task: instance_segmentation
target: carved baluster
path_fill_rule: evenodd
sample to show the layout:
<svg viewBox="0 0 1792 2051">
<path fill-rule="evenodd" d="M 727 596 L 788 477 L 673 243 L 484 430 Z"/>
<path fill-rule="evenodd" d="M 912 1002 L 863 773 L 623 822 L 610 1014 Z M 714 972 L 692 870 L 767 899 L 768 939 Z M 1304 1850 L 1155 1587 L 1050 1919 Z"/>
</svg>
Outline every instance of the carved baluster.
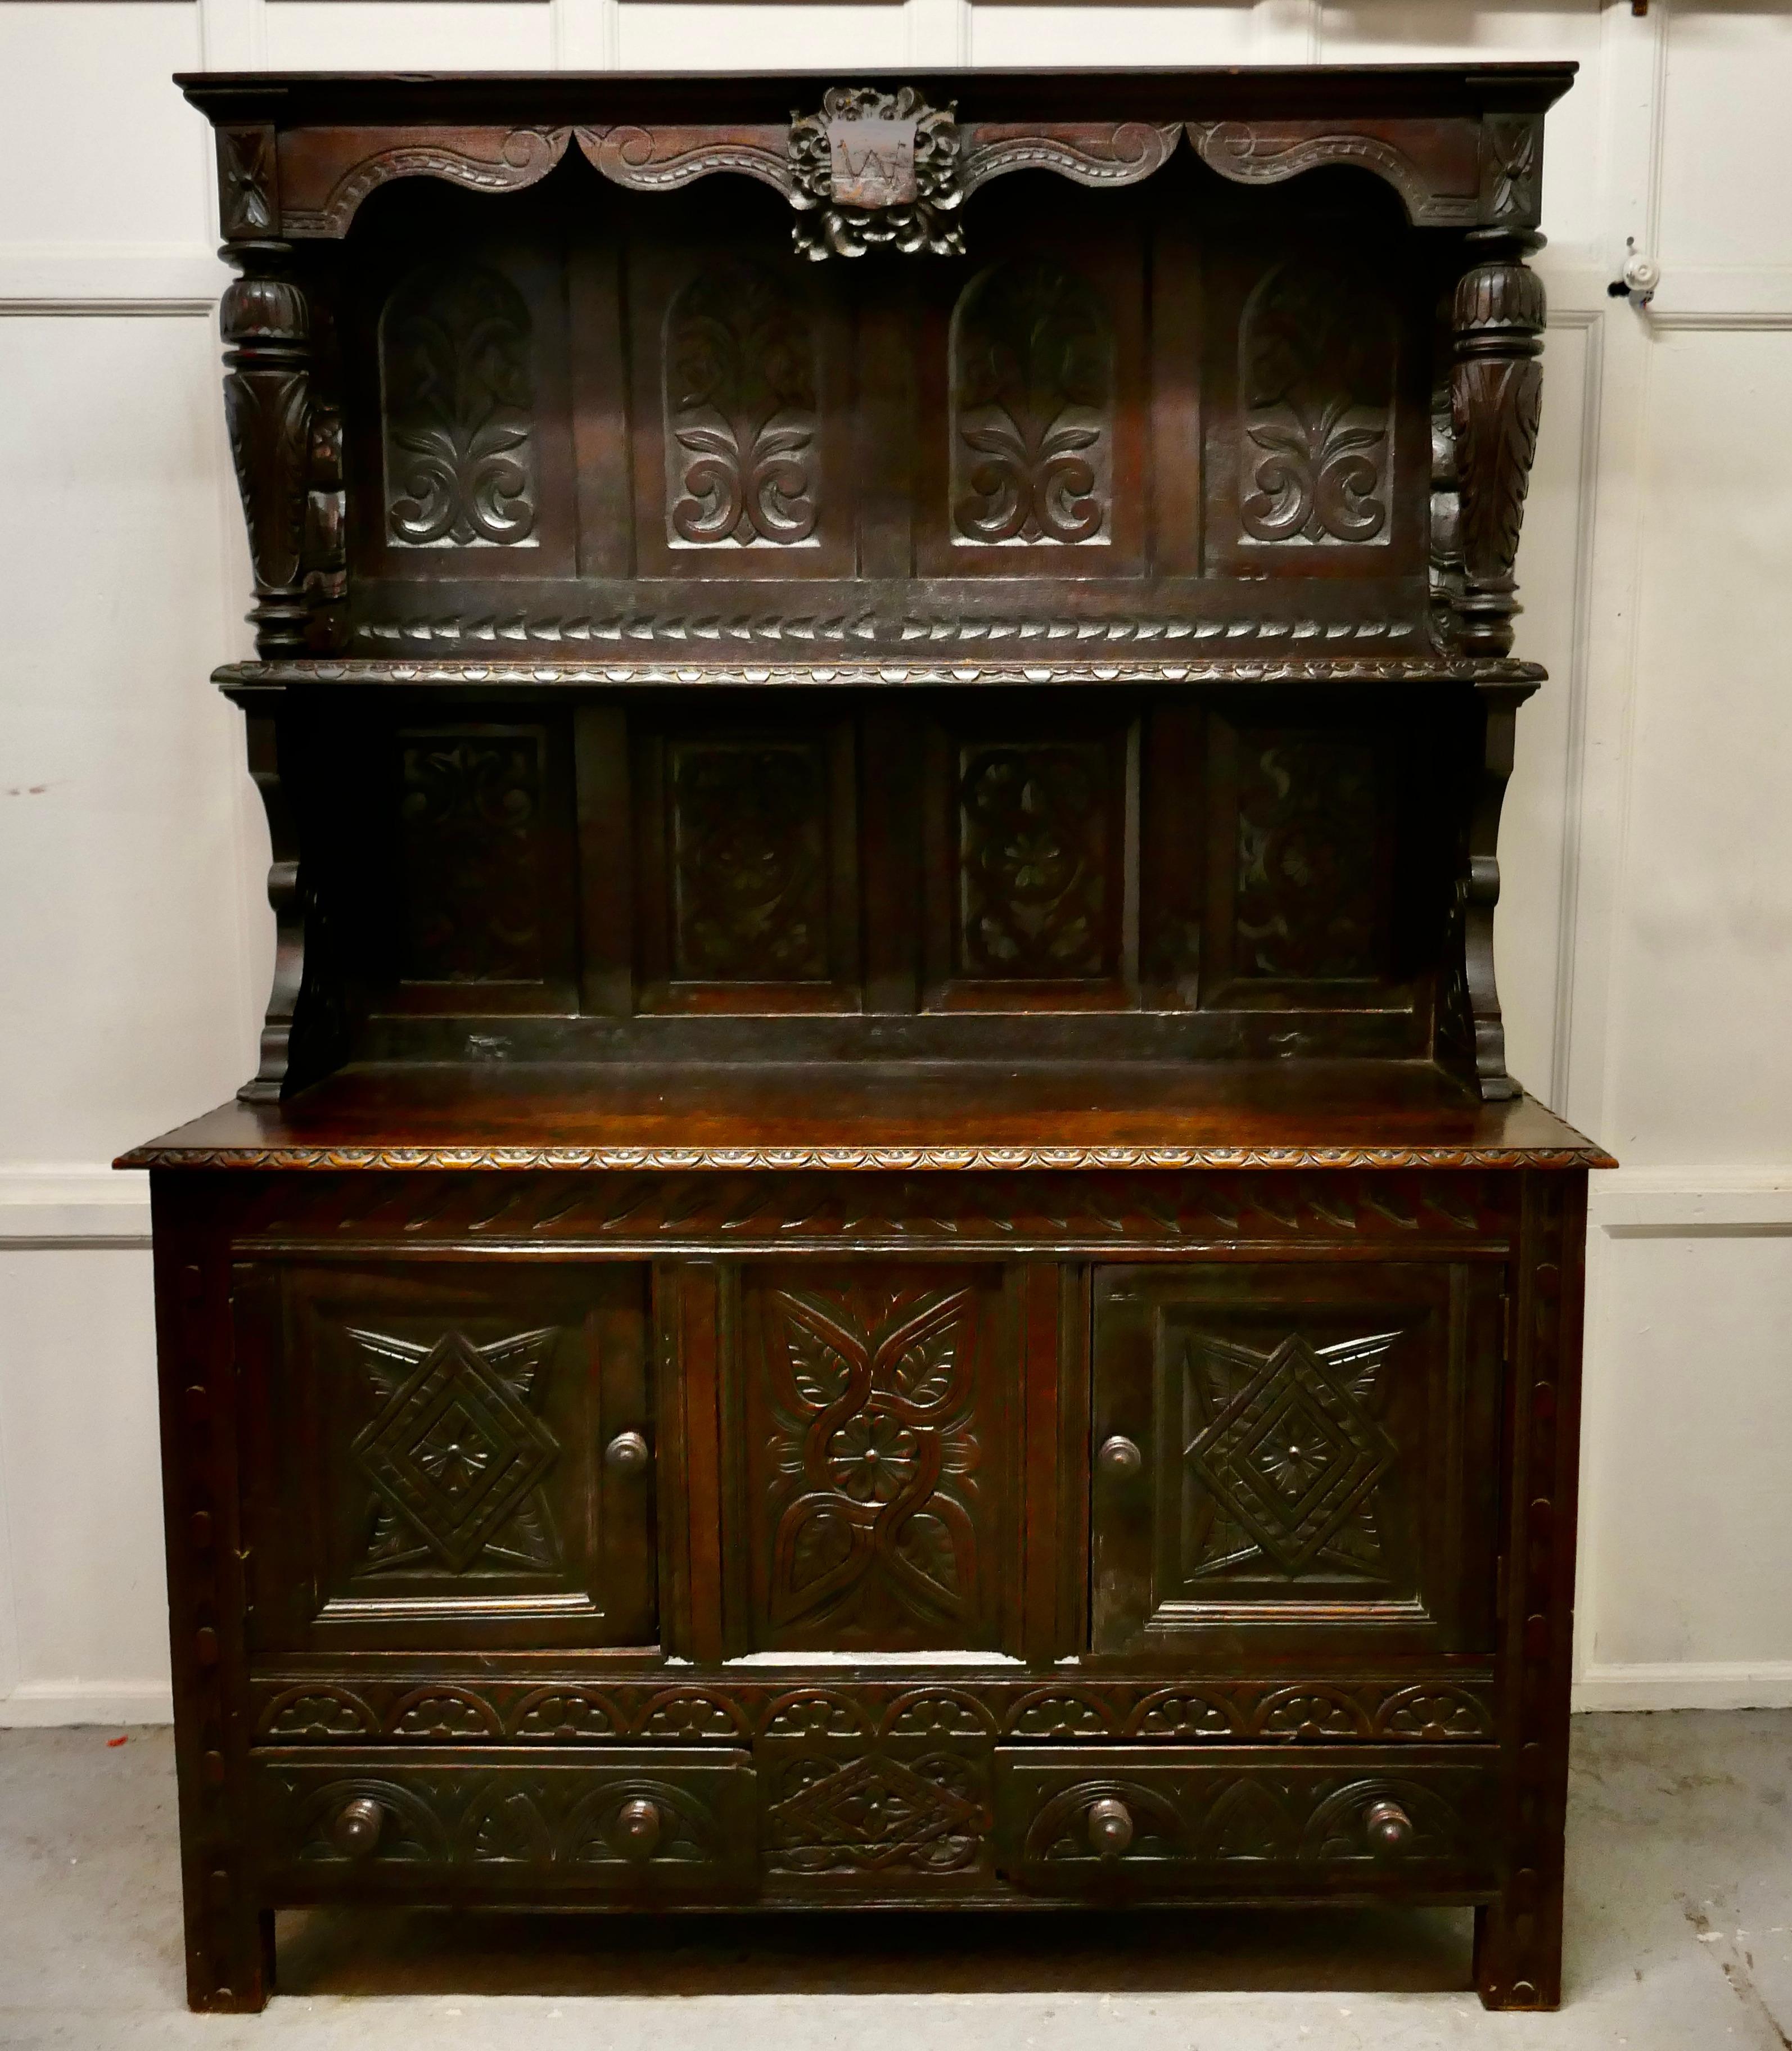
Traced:
<svg viewBox="0 0 1792 2051">
<path fill-rule="evenodd" d="M 225 407 L 248 536 L 256 600 L 248 617 L 256 627 L 258 650 L 265 656 L 303 653 L 307 608 L 303 590 L 306 510 L 310 477 L 312 414 L 310 314 L 305 294 L 291 275 L 291 244 L 269 239 L 228 244 L 221 253 L 243 272 L 225 291 L 220 311 L 226 364 Z"/>
<path fill-rule="evenodd" d="M 1460 535 L 1465 588 L 1455 602 L 1465 654 L 1503 656 L 1512 649 L 1516 584 L 1512 572 L 1540 412 L 1542 368 L 1539 358 L 1546 311 L 1544 284 L 1520 260 L 1543 240 L 1534 233 L 1482 229 L 1467 238 L 1477 260 L 1457 283 L 1454 303 L 1455 356 L 1451 379 L 1451 403 L 1460 495 Z"/>
</svg>

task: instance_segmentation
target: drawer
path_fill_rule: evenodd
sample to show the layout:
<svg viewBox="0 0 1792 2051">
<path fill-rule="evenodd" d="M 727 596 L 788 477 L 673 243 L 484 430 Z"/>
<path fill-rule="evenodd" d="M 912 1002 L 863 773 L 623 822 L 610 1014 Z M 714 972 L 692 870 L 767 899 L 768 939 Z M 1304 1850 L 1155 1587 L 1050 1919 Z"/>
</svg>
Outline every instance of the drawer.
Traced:
<svg viewBox="0 0 1792 2051">
<path fill-rule="evenodd" d="M 628 1748 L 559 1756 L 502 1748 L 417 1752 L 378 1748 L 346 1753 L 274 1750 L 253 1755 L 254 1799 L 266 1893 L 283 1903 L 375 1893 L 428 1901 L 514 1892 L 526 1897 L 741 1893 L 757 1885 L 757 1780 L 745 1752 Z"/>
<path fill-rule="evenodd" d="M 996 1775 L 998 1867 L 1007 1878 L 1035 1893 L 1216 1896 L 1426 1894 L 1461 1897 L 1492 1892 L 1497 1873 L 1498 1767 L 1490 1749 L 1470 1760 L 1381 1748 L 1303 1748 L 1297 1760 L 1258 1748 L 1001 1748 Z"/>
</svg>

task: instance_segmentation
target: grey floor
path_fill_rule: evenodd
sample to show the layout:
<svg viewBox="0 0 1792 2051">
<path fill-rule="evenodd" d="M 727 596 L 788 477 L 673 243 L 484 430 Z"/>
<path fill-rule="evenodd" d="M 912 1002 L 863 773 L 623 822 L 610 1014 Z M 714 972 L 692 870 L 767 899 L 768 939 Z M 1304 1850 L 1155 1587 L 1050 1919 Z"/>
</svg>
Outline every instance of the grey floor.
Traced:
<svg viewBox="0 0 1792 2051">
<path fill-rule="evenodd" d="M 589 1918 L 320 1912 L 280 1919 L 280 1994 L 261 2018 L 193 2018 L 182 2006 L 171 1746 L 166 1731 L 68 1731 L 0 1733 L 0 2046 L 354 2046 L 655 2051 L 1403 2051 L 1497 2043 L 1508 2050 L 1792 2051 L 1792 1712 L 1578 1719 L 1570 1826 L 1567 2004 L 1559 2016 L 1487 2016 L 1467 1992 L 1468 1917 L 1442 1913 L 961 1918 L 702 1919 L 656 1924 Z"/>
</svg>

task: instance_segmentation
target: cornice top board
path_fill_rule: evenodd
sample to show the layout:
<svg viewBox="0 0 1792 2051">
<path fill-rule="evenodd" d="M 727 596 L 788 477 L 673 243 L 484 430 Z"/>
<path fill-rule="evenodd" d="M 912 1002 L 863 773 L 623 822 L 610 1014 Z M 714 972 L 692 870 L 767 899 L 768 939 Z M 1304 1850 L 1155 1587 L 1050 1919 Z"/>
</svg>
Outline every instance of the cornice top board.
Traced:
<svg viewBox="0 0 1792 2051">
<path fill-rule="evenodd" d="M 1572 83 L 1574 65 L 1165 70 L 742 74 L 718 78 L 647 74 L 181 74 L 176 82 L 218 129 L 224 226 L 229 240 L 341 238 L 368 194 L 393 178 L 428 175 L 491 193 L 533 186 L 576 147 L 609 181 L 636 191 L 669 191 L 710 174 L 745 175 L 779 189 L 804 219 L 797 240 L 812 256 L 857 255 L 871 241 L 953 254 L 963 245 L 953 211 L 984 182 L 1017 170 L 1043 169 L 1092 186 L 1130 185 L 1155 173 L 1186 138 L 1209 168 L 1238 184 L 1274 184 L 1324 164 L 1350 164 L 1391 184 L 1417 225 L 1530 231 L 1538 222 L 1544 112 Z M 874 131 L 892 156 L 861 148 L 857 172 L 843 170 L 842 139 Z"/>
</svg>

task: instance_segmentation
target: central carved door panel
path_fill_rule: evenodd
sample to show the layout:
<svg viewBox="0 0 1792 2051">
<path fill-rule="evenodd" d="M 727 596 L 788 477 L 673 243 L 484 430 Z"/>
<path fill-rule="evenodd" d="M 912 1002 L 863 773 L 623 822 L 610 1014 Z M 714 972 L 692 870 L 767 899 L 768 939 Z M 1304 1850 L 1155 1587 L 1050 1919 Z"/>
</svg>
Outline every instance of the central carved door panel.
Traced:
<svg viewBox="0 0 1792 2051">
<path fill-rule="evenodd" d="M 1496 1505 L 1480 1480 L 1497 1464 L 1504 1306 L 1498 1268 L 1472 1264 L 1218 1264 L 1098 1271 L 1094 1293 L 1092 1629 L 1095 1651 L 1223 1661 L 1279 1645 L 1339 1656 L 1489 1652 L 1493 1649 Z"/>
<path fill-rule="evenodd" d="M 806 1649 L 896 1652 L 961 1650 L 1015 1651 L 1019 1569 L 1017 1287 L 1000 1268 L 812 1264 L 747 1268 L 740 1275 L 724 1373 L 725 1441 L 733 1463 L 723 1528 L 728 1648 L 732 1654 Z"/>
<path fill-rule="evenodd" d="M 261 1263 L 237 1268 L 233 1292 L 242 1416 L 243 1515 L 252 1596 L 247 1634 L 251 1655 L 400 1647 L 482 1650 L 516 1643 L 603 1647 L 651 1647 L 658 1635 L 653 1486 L 655 1428 L 646 1377 L 647 1272 L 631 1263 L 544 1272 L 483 1262 L 417 1266 Z"/>
</svg>

